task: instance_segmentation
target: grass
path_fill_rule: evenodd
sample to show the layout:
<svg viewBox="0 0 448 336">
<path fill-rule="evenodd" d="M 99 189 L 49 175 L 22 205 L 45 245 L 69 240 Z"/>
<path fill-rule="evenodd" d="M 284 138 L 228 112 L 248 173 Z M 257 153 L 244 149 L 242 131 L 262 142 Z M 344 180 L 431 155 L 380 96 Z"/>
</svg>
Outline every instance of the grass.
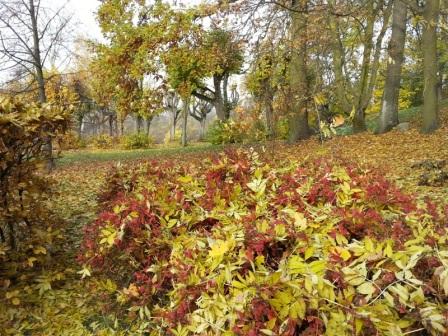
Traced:
<svg viewBox="0 0 448 336">
<path fill-rule="evenodd" d="M 64 166 L 81 163 L 115 161 L 121 161 L 156 158 L 162 156 L 170 156 L 179 154 L 194 153 L 205 151 L 214 151 L 219 149 L 223 146 L 208 144 L 210 143 L 195 143 L 197 144 L 192 144 L 186 147 L 166 147 L 132 150 L 118 150 L 113 149 L 109 150 L 84 150 L 64 152 L 61 157 L 57 159 L 57 166 Z"/>
</svg>

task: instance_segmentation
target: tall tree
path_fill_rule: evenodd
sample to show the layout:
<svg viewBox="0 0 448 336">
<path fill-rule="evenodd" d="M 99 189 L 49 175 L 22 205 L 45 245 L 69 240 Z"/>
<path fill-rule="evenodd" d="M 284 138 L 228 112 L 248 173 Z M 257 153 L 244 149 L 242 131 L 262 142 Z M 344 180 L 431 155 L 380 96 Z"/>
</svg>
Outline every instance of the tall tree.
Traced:
<svg viewBox="0 0 448 336">
<path fill-rule="evenodd" d="M 366 130 L 365 115 L 366 110 L 370 103 L 376 82 L 380 61 L 382 46 L 382 42 L 387 31 L 392 8 L 392 2 L 389 2 L 386 6 L 385 1 L 368 0 L 368 9 L 365 20 L 365 30 L 362 38 L 363 52 L 359 82 L 356 88 L 357 92 L 354 96 L 354 109 L 353 128 L 355 132 L 361 132 Z M 374 44 L 375 25 L 379 17 L 382 21 L 380 30 Z"/>
<path fill-rule="evenodd" d="M 306 15 L 308 4 L 308 0 L 292 0 L 290 13 L 291 17 L 291 36 L 292 44 L 290 65 L 290 87 L 293 99 L 291 103 L 291 108 L 289 124 L 289 142 L 295 142 L 298 140 L 308 138 L 311 134 L 308 122 L 308 113 L 307 106 L 309 98 L 309 85 L 307 75 L 307 47 L 308 37 L 307 30 L 308 20 Z"/>
<path fill-rule="evenodd" d="M 349 97 L 350 97 L 350 83 L 345 79 L 344 70 L 346 59 L 345 51 L 341 37 L 341 30 L 339 20 L 336 16 L 329 12 L 328 18 L 328 22 L 331 39 L 331 53 L 334 77 L 334 89 L 337 103 L 340 109 L 344 114 L 349 115 L 351 112 L 353 107 Z M 331 6 L 331 11 L 336 11 L 336 2 L 333 0 L 329 2 Z"/>
<path fill-rule="evenodd" d="M 3 61 L 3 66 L 0 70 L 8 70 L 15 69 L 13 81 L 30 75 L 34 80 L 24 91 L 37 87 L 37 100 L 44 104 L 47 100 L 45 89 L 46 80 L 44 76 L 45 66 L 49 60 L 57 56 L 58 49 L 64 41 L 63 37 L 71 18 L 63 14 L 64 6 L 56 10 L 50 10 L 51 6 L 45 6 L 41 1 L 27 0 L 0 0 L 0 57 Z M 45 149 L 47 160 L 47 167 L 50 171 L 54 166 L 54 161 L 52 155 L 52 142 L 50 134 L 45 142 Z"/>
<path fill-rule="evenodd" d="M 399 123 L 398 114 L 398 106 L 401 77 L 401 71 L 404 58 L 404 53 L 406 34 L 407 10 L 407 4 L 401 0 L 395 0 L 393 6 L 392 31 L 388 49 L 388 61 L 387 65 L 386 76 L 378 127 L 377 132 L 380 133 L 384 133 L 390 130 Z"/>
<path fill-rule="evenodd" d="M 229 119 L 232 108 L 232 103 L 229 99 L 229 79 L 231 75 L 239 73 L 243 64 L 243 54 L 240 42 L 236 40 L 233 33 L 220 28 L 216 28 L 204 33 L 204 39 L 195 47 L 200 49 L 202 55 L 197 57 L 205 57 L 206 61 L 205 65 L 212 82 L 212 88 L 206 85 L 204 80 L 207 74 L 196 83 L 196 87 L 192 93 L 195 97 L 213 104 L 218 118 L 223 121 Z"/>
<path fill-rule="evenodd" d="M 191 117 L 192 117 L 200 123 L 200 129 L 199 140 L 203 140 L 205 136 L 205 133 L 206 121 L 208 114 L 213 110 L 213 106 L 211 103 L 192 97 L 191 102 L 190 110 L 189 112 Z"/>
<path fill-rule="evenodd" d="M 423 18 L 423 30 L 422 39 L 423 59 L 424 81 L 424 93 L 423 95 L 424 101 L 422 113 L 423 118 L 422 131 L 424 133 L 431 133 L 439 127 L 439 114 L 438 91 L 439 80 L 438 76 L 437 39 L 437 32 L 440 8 L 440 0 L 427 0 L 422 10 Z"/>
</svg>

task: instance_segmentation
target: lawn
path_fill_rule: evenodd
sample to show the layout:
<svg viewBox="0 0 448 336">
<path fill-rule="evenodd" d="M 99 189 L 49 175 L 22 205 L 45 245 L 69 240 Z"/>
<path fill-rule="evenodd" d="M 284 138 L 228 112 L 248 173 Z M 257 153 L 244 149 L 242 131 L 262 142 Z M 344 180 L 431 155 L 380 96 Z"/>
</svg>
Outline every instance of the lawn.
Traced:
<svg viewBox="0 0 448 336">
<path fill-rule="evenodd" d="M 80 150 L 63 152 L 57 160 L 57 165 L 61 167 L 69 165 L 96 162 L 119 161 L 125 161 L 156 158 L 162 156 L 182 156 L 190 153 L 211 152 L 216 151 L 222 148 L 222 146 L 212 145 L 208 143 L 195 143 L 185 147 L 161 147 L 145 149 L 127 150 L 116 149 L 100 150 Z"/>
</svg>

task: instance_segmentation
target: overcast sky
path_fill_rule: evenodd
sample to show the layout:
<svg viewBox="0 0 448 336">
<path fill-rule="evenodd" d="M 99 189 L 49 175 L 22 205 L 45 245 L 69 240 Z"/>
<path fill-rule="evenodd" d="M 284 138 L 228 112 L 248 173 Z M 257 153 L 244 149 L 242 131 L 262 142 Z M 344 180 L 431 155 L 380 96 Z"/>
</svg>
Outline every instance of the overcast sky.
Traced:
<svg viewBox="0 0 448 336">
<path fill-rule="evenodd" d="M 96 0 L 70 0 L 68 4 L 68 11 L 74 13 L 74 22 L 79 24 L 76 26 L 79 27 L 79 34 L 87 37 L 94 38 L 98 38 L 102 35 L 95 19 L 95 14 L 100 2 Z M 64 4 L 67 0 L 51 0 L 51 2 L 55 4 L 55 7 L 59 7 Z"/>
</svg>

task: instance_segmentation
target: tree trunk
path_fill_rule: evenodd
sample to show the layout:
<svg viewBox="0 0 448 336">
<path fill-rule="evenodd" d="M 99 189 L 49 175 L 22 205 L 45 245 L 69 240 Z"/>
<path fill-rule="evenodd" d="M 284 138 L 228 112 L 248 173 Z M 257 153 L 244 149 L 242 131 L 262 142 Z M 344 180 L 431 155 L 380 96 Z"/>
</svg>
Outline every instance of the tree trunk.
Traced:
<svg viewBox="0 0 448 336">
<path fill-rule="evenodd" d="M 204 140 L 205 138 L 206 121 L 206 116 L 204 116 L 200 121 L 200 131 L 199 140 Z"/>
<path fill-rule="evenodd" d="M 308 121 L 307 101 L 309 98 L 309 90 L 307 78 L 306 60 L 307 54 L 307 18 L 304 13 L 307 6 L 307 0 L 292 0 L 293 8 L 301 9 L 298 11 L 292 11 L 290 15 L 292 19 L 291 27 L 292 31 L 291 37 L 293 42 L 293 46 L 290 64 L 290 84 L 293 100 L 291 106 L 292 107 L 289 123 L 289 142 L 292 143 L 301 139 L 305 139 L 309 137 L 311 133 L 309 128 Z"/>
<path fill-rule="evenodd" d="M 230 107 L 230 103 L 228 97 L 228 83 L 229 75 L 230 74 L 226 73 L 223 78 L 223 96 L 225 112 L 225 118 L 227 121 L 230 117 L 231 108 Z"/>
<path fill-rule="evenodd" d="M 146 131 L 145 129 L 146 136 L 149 136 L 150 129 L 151 123 L 153 118 L 152 117 L 148 117 L 147 119 L 146 117 Z"/>
<path fill-rule="evenodd" d="M 360 80 L 358 88 L 358 96 L 355 109 L 355 113 L 353 123 L 353 128 L 355 133 L 362 132 L 366 130 L 365 118 L 365 109 L 363 105 L 364 97 L 364 93 L 367 88 L 370 69 L 371 60 L 371 56 L 373 48 L 373 39 L 375 19 L 376 13 L 372 12 L 367 19 L 367 23 L 366 30 L 364 38 L 364 44 L 363 57 L 361 71 Z M 373 0 L 371 1 L 371 6 L 373 11 Z"/>
<path fill-rule="evenodd" d="M 222 77 L 218 75 L 214 75 L 213 77 L 214 89 L 215 93 L 214 104 L 216 112 L 218 119 L 222 121 L 226 121 L 228 119 L 227 116 L 224 99 L 223 99 L 221 87 Z"/>
<path fill-rule="evenodd" d="M 399 123 L 398 113 L 399 97 L 402 64 L 404 59 L 404 52 L 406 32 L 407 10 L 407 4 L 401 0 L 395 0 L 394 4 L 392 24 L 392 31 L 388 53 L 389 54 L 382 104 L 382 108 L 380 113 L 379 122 L 377 133 L 384 133 L 389 131 Z"/>
<path fill-rule="evenodd" d="M 350 115 L 352 109 L 352 105 L 347 97 L 347 93 L 348 87 L 344 74 L 343 70 L 345 61 L 345 57 L 344 48 L 340 36 L 339 24 L 338 23 L 337 18 L 330 14 L 329 16 L 330 20 L 330 32 L 332 36 L 333 41 L 331 51 L 332 52 L 333 70 L 335 78 L 335 92 L 336 98 L 340 107 L 345 115 Z"/>
<path fill-rule="evenodd" d="M 136 125 L 137 133 L 141 133 L 143 126 L 143 118 L 139 115 L 137 115 L 136 118 Z"/>
<path fill-rule="evenodd" d="M 31 19 L 31 23 L 33 36 L 33 60 L 35 71 L 36 79 L 38 84 L 38 88 L 39 102 L 42 104 L 46 103 L 47 99 L 45 89 L 45 79 L 44 79 L 42 63 L 40 52 L 40 44 L 38 27 L 37 20 L 37 14 L 35 9 L 35 5 L 33 0 L 29 0 L 29 11 Z M 50 135 L 47 135 L 44 140 L 43 152 L 46 159 L 46 168 L 47 172 L 51 172 L 55 168 L 55 164 L 52 151 L 53 151 L 52 139 Z"/>
<path fill-rule="evenodd" d="M 78 117 L 78 123 L 77 127 L 78 139 L 81 139 L 82 138 L 83 124 L 84 117 L 83 114 L 80 114 Z"/>
<path fill-rule="evenodd" d="M 171 112 L 172 112 L 172 117 L 170 131 L 170 141 L 174 141 L 175 139 L 176 128 L 177 122 L 177 110 L 176 110 L 173 108 Z"/>
<path fill-rule="evenodd" d="M 373 49 L 373 36 L 375 23 L 380 6 L 375 9 L 373 0 L 371 3 L 371 14 L 367 19 L 367 23 L 366 32 L 364 38 L 364 49 L 360 83 L 358 89 L 359 96 L 357 98 L 353 123 L 355 133 L 364 131 L 367 129 L 365 121 L 365 112 L 370 103 L 376 82 L 380 61 L 382 42 L 387 31 L 389 20 L 391 15 L 392 3 L 390 1 L 384 11 L 382 27 L 378 35 L 375 46 L 373 60 L 371 60 L 371 56 Z"/>
<path fill-rule="evenodd" d="M 187 146 L 187 125 L 189 110 L 188 112 L 189 106 L 189 98 L 185 98 L 183 102 L 183 110 L 182 115 L 183 119 L 182 128 L 182 133 L 181 144 L 183 147 Z"/>
<path fill-rule="evenodd" d="M 427 0 L 423 13 L 424 25 L 422 37 L 424 84 L 424 90 L 423 97 L 424 101 L 422 113 L 423 120 L 422 129 L 421 128 L 422 133 L 430 133 L 436 130 L 439 126 L 439 115 L 438 92 L 438 77 L 437 72 L 438 68 L 437 49 L 437 29 L 439 13 L 440 0 Z"/>
<path fill-rule="evenodd" d="M 263 96 L 265 115 L 266 121 L 266 125 L 268 136 L 268 138 L 273 138 L 275 135 L 274 114 L 273 103 L 274 96 L 270 84 L 270 80 L 271 79 L 267 78 L 263 80 Z"/>
<path fill-rule="evenodd" d="M 108 119 L 109 127 L 109 134 L 112 138 L 113 134 L 113 115 L 109 115 Z"/>
<path fill-rule="evenodd" d="M 124 136 L 124 119 L 120 118 L 120 136 Z"/>
</svg>

